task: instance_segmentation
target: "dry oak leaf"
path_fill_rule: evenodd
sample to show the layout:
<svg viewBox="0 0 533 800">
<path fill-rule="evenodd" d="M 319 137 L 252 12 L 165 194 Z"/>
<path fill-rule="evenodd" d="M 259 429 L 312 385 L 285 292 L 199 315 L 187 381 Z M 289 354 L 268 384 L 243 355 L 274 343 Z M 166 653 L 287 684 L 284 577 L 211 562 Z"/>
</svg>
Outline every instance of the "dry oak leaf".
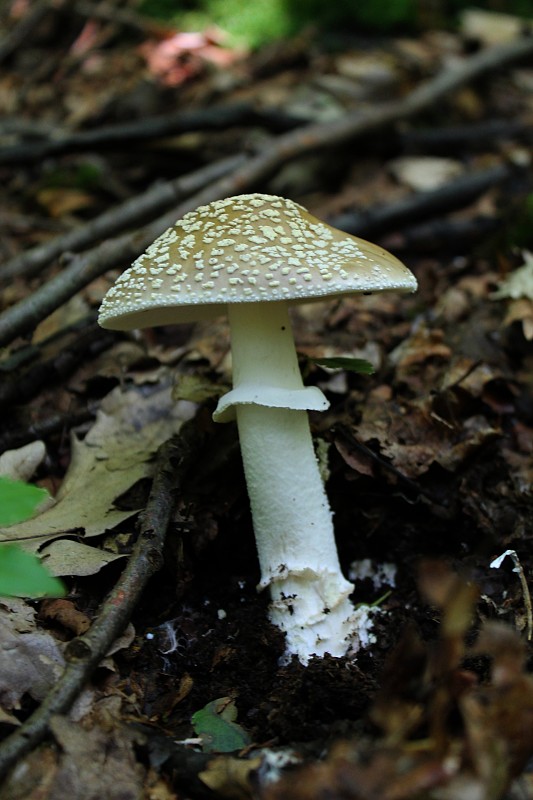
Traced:
<svg viewBox="0 0 533 800">
<path fill-rule="evenodd" d="M 132 516 L 137 510 L 121 510 L 114 505 L 116 500 L 140 480 L 153 474 L 153 456 L 160 445 L 179 430 L 184 421 L 193 415 L 194 405 L 185 402 L 175 403 L 171 397 L 171 387 L 167 386 L 143 390 L 133 388 L 126 391 L 114 389 L 103 401 L 95 423 L 82 441 L 73 435 L 71 463 L 54 505 L 43 513 L 25 522 L 0 529 L 0 541 L 17 543 L 29 551 L 40 551 L 47 544 L 44 553 L 50 556 L 47 565 L 55 575 L 73 574 L 78 575 L 92 574 L 98 567 L 98 558 L 102 566 L 117 556 L 105 553 L 99 555 L 95 563 L 94 550 L 78 542 L 75 558 L 68 558 L 63 565 L 50 542 L 74 534 L 85 539 L 101 535 Z M 72 545 L 57 544 L 61 553 L 72 549 Z M 88 567 L 84 562 L 85 554 L 89 562 Z"/>
</svg>

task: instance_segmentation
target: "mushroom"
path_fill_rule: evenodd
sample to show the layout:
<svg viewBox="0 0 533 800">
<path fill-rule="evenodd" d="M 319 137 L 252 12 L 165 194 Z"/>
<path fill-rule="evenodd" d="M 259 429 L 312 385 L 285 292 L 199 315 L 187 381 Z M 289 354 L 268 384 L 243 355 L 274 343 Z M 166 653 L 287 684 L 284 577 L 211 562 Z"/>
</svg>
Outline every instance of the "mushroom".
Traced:
<svg viewBox="0 0 533 800">
<path fill-rule="evenodd" d="M 286 634 L 286 656 L 296 655 L 303 664 L 314 654 L 340 656 L 357 649 L 359 617 L 349 598 L 354 586 L 342 575 L 335 542 L 332 515 L 312 443 L 307 410 L 326 410 L 329 401 L 317 387 L 303 387 L 288 312 L 289 305 L 348 294 L 392 290 L 407 292 L 416 290 L 416 279 L 404 265 L 382 248 L 342 232 L 313 217 L 306 209 L 289 199 L 261 194 L 247 194 L 216 201 L 190 212 L 158 238 L 111 287 L 100 306 L 99 323 L 106 328 L 123 330 L 194 321 L 228 313 L 230 327 L 233 369 L 233 389 L 221 398 L 213 417 L 220 423 L 236 418 L 261 572 L 258 589 L 270 589 L 269 619 Z"/>
</svg>

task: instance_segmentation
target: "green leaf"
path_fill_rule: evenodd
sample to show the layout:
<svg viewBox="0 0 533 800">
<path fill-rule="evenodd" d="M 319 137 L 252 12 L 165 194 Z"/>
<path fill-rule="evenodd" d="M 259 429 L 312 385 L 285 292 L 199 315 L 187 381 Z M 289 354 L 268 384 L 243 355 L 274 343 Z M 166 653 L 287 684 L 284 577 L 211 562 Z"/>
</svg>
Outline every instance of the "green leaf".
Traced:
<svg viewBox="0 0 533 800">
<path fill-rule="evenodd" d="M 49 496 L 46 490 L 33 485 L 3 477 L 0 477 L 0 526 L 9 526 L 24 521 L 33 515 L 37 507 Z"/>
<path fill-rule="evenodd" d="M 7 596 L 34 597 L 47 595 L 56 597 L 65 595 L 65 589 L 61 581 L 49 574 L 38 558 L 15 545 L 0 545 L 0 595 Z"/>
<path fill-rule="evenodd" d="M 333 358 L 312 359 L 313 362 L 319 366 L 334 369 L 341 369 L 347 371 L 355 372 L 361 374 L 369 375 L 374 374 L 375 370 L 372 364 L 367 360 L 348 357 L 331 357 Z"/>
<path fill-rule="evenodd" d="M 204 751 L 208 753 L 217 752 L 224 753 L 239 750 L 251 743 L 250 737 L 242 727 L 235 722 L 237 711 L 234 701 L 229 697 L 224 697 L 210 702 L 203 708 L 193 714 L 191 720 L 195 733 L 202 739 Z"/>
</svg>

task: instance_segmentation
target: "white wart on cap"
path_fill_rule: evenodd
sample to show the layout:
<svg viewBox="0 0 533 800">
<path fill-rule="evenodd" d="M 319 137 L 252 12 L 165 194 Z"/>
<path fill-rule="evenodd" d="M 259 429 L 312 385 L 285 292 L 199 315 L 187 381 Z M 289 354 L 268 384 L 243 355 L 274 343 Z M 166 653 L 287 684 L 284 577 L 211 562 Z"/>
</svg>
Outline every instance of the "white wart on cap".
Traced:
<svg viewBox="0 0 533 800">
<path fill-rule="evenodd" d="M 163 234 L 120 277 L 104 298 L 100 311 L 99 322 L 103 327 L 122 330 L 205 319 L 224 313 L 226 304 L 283 301 L 298 303 L 337 295 L 392 290 L 410 292 L 416 289 L 416 279 L 399 260 L 378 246 L 342 232 L 315 218 L 299 204 L 285 198 L 251 193 L 216 201 L 187 214 Z"/>
</svg>

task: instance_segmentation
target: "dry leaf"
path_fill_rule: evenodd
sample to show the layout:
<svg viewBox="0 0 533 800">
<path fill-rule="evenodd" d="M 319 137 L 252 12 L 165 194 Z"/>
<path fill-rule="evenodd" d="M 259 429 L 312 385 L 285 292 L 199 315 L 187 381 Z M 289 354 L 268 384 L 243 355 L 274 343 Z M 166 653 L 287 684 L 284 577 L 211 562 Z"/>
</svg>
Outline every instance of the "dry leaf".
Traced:
<svg viewBox="0 0 533 800">
<path fill-rule="evenodd" d="M 125 554 L 115 554 L 97 547 L 87 545 L 71 539 L 57 539 L 46 544 L 39 552 L 42 561 L 48 571 L 55 576 L 66 576 L 71 575 L 86 576 L 95 574 L 108 564 L 118 559 L 125 558 Z"/>
<path fill-rule="evenodd" d="M 439 188 L 463 173 L 463 168 L 460 162 L 449 158 L 442 158 L 430 156 L 404 156 L 395 159 L 388 164 L 388 169 L 397 181 L 416 191 L 426 191 Z"/>
<path fill-rule="evenodd" d="M 12 478 L 14 480 L 28 481 L 33 475 L 38 467 L 42 462 L 46 454 L 46 448 L 44 442 L 40 441 L 35 441 L 17 449 L 4 452 L 0 457 L 0 476 Z"/>
<path fill-rule="evenodd" d="M 254 795 L 249 779 L 250 773 L 259 767 L 261 762 L 261 756 L 245 760 L 230 756 L 220 756 L 209 761 L 206 769 L 199 773 L 200 780 L 213 791 L 217 792 L 222 797 L 234 800 L 250 800 Z"/>
<path fill-rule="evenodd" d="M 65 599 L 55 599 L 53 600 L 44 600 L 41 604 L 39 616 L 43 619 L 54 620 L 77 636 L 81 635 L 87 631 L 91 625 L 91 620 L 86 614 L 78 610 L 72 601 Z"/>
<path fill-rule="evenodd" d="M 43 189 L 37 193 L 37 200 L 41 206 L 43 206 L 52 217 L 61 217 L 67 214 L 88 208 L 95 204 L 95 197 L 85 192 L 79 190 L 62 188 L 57 189 L 53 188 Z"/>
<path fill-rule="evenodd" d="M 105 798 L 105 800 L 144 800 L 142 767 L 137 763 L 132 741 L 124 729 L 105 731 L 97 727 L 87 730 L 63 717 L 55 716 L 51 722 L 51 730 L 62 751 L 57 774 L 46 800 L 63 800 L 67 797 L 79 800 L 91 800 L 95 798 Z"/>
<path fill-rule="evenodd" d="M 477 8 L 467 8 L 460 13 L 460 30 L 463 36 L 480 42 L 487 46 L 500 44 L 511 41 L 524 34 L 527 28 L 533 29 L 533 22 L 516 16 Z"/>
<path fill-rule="evenodd" d="M 138 481 L 151 475 L 153 471 L 153 456 L 160 444 L 179 430 L 184 420 L 190 417 L 193 411 L 192 404 L 172 402 L 170 387 L 162 387 L 149 394 L 135 388 L 124 392 L 117 387 L 103 401 L 95 423 L 82 441 L 73 437 L 71 464 L 52 508 L 24 523 L 0 529 L 0 541 L 17 543 L 31 551 L 36 551 L 48 542 L 70 532 L 86 538 L 100 535 L 133 515 L 136 510 L 119 510 L 113 503 Z M 77 566 L 72 559 L 68 565 L 67 574 L 93 574 L 95 563 L 94 554 L 87 553 L 90 566 L 85 566 L 82 559 Z M 65 574 L 51 549 L 49 562 L 58 574 Z M 99 554 L 102 564 L 112 559 Z M 72 546 L 62 545 L 63 553 Z"/>
<path fill-rule="evenodd" d="M 512 271 L 501 283 L 498 289 L 491 294 L 491 299 L 503 299 L 507 298 L 516 299 L 525 298 L 533 300 L 533 254 L 527 251 L 523 251 L 524 265 Z"/>
</svg>

